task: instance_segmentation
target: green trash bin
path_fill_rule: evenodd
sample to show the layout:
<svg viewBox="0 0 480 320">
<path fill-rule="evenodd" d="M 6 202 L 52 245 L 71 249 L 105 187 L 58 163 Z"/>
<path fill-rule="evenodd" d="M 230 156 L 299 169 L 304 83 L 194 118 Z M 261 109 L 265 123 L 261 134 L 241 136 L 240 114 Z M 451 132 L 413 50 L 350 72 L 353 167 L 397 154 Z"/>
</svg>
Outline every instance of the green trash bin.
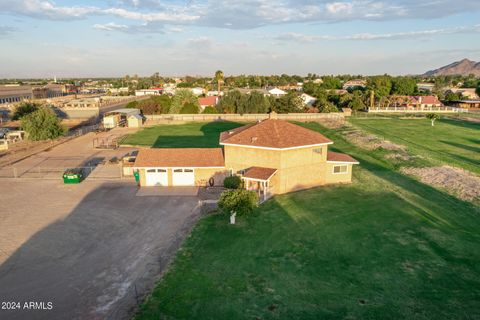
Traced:
<svg viewBox="0 0 480 320">
<path fill-rule="evenodd" d="M 77 184 L 81 182 L 83 177 L 81 170 L 67 170 L 63 175 L 63 180 L 65 184 Z"/>
<path fill-rule="evenodd" d="M 134 171 L 134 177 L 136 182 L 139 183 L 140 181 L 140 173 L 137 169 L 137 171 Z"/>
</svg>

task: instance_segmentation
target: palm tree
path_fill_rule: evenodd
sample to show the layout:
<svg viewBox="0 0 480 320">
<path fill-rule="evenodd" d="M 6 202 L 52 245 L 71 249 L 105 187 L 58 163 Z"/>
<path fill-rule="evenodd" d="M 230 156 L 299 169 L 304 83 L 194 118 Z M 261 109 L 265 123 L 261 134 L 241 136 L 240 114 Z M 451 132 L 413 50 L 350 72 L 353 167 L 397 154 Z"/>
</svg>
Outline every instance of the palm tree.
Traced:
<svg viewBox="0 0 480 320">
<path fill-rule="evenodd" d="M 215 79 L 217 82 L 217 86 L 218 96 L 220 96 L 220 92 L 221 84 L 223 81 L 224 75 L 223 71 L 219 70 L 218 69 L 215 73 Z"/>
</svg>

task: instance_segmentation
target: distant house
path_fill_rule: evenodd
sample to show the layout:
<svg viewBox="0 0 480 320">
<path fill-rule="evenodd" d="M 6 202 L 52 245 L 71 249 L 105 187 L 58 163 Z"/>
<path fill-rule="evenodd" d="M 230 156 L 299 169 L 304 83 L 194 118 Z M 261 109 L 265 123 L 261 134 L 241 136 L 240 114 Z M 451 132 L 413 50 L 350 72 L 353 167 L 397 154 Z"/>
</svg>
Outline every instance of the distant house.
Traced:
<svg viewBox="0 0 480 320">
<path fill-rule="evenodd" d="M 225 93 L 221 91 L 221 92 L 216 91 L 218 90 L 211 90 L 213 91 L 208 91 L 206 94 L 206 96 L 223 96 L 224 94 Z"/>
<path fill-rule="evenodd" d="M 218 104 L 219 98 L 220 97 L 214 96 L 209 96 L 205 97 L 202 97 L 198 98 L 198 100 L 200 107 L 202 111 L 207 107 L 214 107 Z"/>
<path fill-rule="evenodd" d="M 350 80 L 346 82 L 343 84 L 343 88 L 344 90 L 353 89 L 358 87 L 361 88 L 365 88 L 367 85 L 367 81 L 363 79 L 353 79 L 355 80 Z"/>
<path fill-rule="evenodd" d="M 417 87 L 420 92 L 431 92 L 433 89 L 435 85 L 433 83 L 419 82 L 418 84 L 417 82 Z"/>
<path fill-rule="evenodd" d="M 161 95 L 163 91 L 163 88 L 152 88 L 150 89 L 145 89 L 135 90 L 135 96 L 139 96 L 154 95 Z"/>
<path fill-rule="evenodd" d="M 302 93 L 300 96 L 304 104 L 304 105 L 309 107 L 313 106 L 317 99 L 316 98 L 305 93 Z"/>
<path fill-rule="evenodd" d="M 414 104 L 418 107 L 422 108 L 429 107 L 440 107 L 444 105 L 440 102 L 440 101 L 437 96 L 431 95 L 427 96 L 416 96 L 412 97 L 414 100 Z"/>
<path fill-rule="evenodd" d="M 467 109 L 473 109 L 480 110 L 480 100 L 462 100 L 460 101 L 454 101 L 450 102 L 451 106 L 458 108 Z"/>
<path fill-rule="evenodd" d="M 459 93 L 461 94 L 468 99 L 474 100 L 479 99 L 479 97 L 476 92 L 476 89 L 474 88 L 448 88 L 445 92 L 445 94 L 452 93 L 457 94 L 455 93 Z"/>
<path fill-rule="evenodd" d="M 205 90 L 203 88 L 199 87 L 194 87 L 196 88 L 190 88 L 190 91 L 195 95 L 199 96 L 203 94 L 204 94 Z"/>
<path fill-rule="evenodd" d="M 389 99 L 390 102 L 389 107 L 404 107 L 411 110 L 416 109 L 422 109 L 426 108 L 439 107 L 443 106 L 443 105 L 437 96 L 431 95 L 426 96 L 391 96 Z"/>
<path fill-rule="evenodd" d="M 110 93 L 113 95 L 128 94 L 129 90 L 129 88 L 127 87 L 122 87 L 120 88 L 109 88 L 108 91 Z"/>
<path fill-rule="evenodd" d="M 238 91 L 243 94 L 250 94 L 253 92 L 257 92 L 262 94 L 265 96 L 269 96 L 270 94 L 268 91 L 268 90 L 261 88 L 235 88 L 230 91 Z"/>
<path fill-rule="evenodd" d="M 287 94 L 287 92 L 276 87 L 272 87 L 274 88 L 267 88 L 268 94 L 275 97 L 279 97 L 283 96 Z"/>
</svg>

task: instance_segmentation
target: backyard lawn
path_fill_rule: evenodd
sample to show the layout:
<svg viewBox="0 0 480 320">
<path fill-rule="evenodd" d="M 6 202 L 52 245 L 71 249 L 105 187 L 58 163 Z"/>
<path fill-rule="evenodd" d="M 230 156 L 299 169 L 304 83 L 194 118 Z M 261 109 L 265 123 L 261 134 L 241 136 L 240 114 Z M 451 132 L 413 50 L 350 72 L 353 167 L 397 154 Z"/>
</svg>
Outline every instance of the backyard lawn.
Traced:
<svg viewBox="0 0 480 320">
<path fill-rule="evenodd" d="M 377 119 L 353 118 L 349 119 L 353 124 L 382 138 L 407 146 L 414 153 L 426 157 L 438 164 L 447 164 L 463 168 L 471 171 L 480 174 L 480 123 L 475 123 L 450 119 L 441 119 L 436 121 L 433 127 L 430 124 L 430 120 L 426 119 L 409 120 L 403 119 Z"/>
<path fill-rule="evenodd" d="M 323 133 L 333 140 L 335 149 L 352 155 L 362 163 L 354 169 L 354 183 L 350 185 L 322 187 L 275 197 L 263 204 L 250 217 L 237 217 L 237 225 L 228 225 L 228 216 L 216 214 L 205 217 L 197 225 L 179 252 L 173 264 L 147 301 L 142 305 L 135 319 L 447 319 L 480 319 L 480 231 L 479 208 L 421 183 L 397 172 L 391 164 L 383 158 L 382 150 L 366 151 L 358 148 L 345 141 L 338 132 L 321 128 L 318 124 L 311 123 L 304 126 Z M 189 131 L 184 128 L 186 136 L 197 136 L 198 130 Z M 204 142 L 208 146 L 215 146 L 218 140 L 216 136 L 210 143 Z"/>
<path fill-rule="evenodd" d="M 190 122 L 182 125 L 161 125 L 143 128 L 138 132 L 128 136 L 121 141 L 121 144 L 141 146 L 151 146 L 161 148 L 189 148 L 193 147 L 202 148 L 212 148 L 219 147 L 219 136 L 221 132 L 226 131 L 244 125 L 244 124 L 232 122 L 216 122 L 208 123 Z"/>
</svg>

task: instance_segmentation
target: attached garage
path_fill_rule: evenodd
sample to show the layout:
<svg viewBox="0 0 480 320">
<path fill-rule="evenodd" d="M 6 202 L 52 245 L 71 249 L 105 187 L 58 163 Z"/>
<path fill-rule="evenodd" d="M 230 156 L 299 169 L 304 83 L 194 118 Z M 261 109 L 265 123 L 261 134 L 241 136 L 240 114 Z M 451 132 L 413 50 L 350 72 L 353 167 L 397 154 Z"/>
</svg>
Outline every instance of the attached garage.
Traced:
<svg viewBox="0 0 480 320">
<path fill-rule="evenodd" d="M 134 169 L 139 171 L 140 185 L 143 186 L 206 186 L 212 183 L 215 185 L 222 185 L 224 177 L 228 175 L 228 171 L 225 168 L 224 163 L 223 150 L 220 148 L 178 148 L 174 149 L 166 148 L 152 148 L 140 150 L 135 160 Z"/>
</svg>

